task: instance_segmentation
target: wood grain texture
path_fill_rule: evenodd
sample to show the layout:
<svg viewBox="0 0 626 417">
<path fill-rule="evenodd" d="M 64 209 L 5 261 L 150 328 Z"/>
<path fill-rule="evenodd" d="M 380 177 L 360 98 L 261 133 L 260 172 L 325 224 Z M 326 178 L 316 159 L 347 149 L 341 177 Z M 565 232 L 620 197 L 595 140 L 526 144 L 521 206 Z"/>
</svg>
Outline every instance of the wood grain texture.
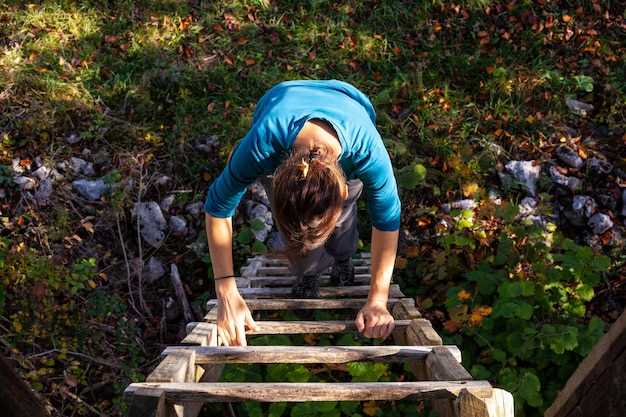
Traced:
<svg viewBox="0 0 626 417">
<path fill-rule="evenodd" d="M 361 297 L 369 295 L 370 285 L 360 285 L 358 286 L 324 287 L 320 287 L 320 297 L 324 298 L 343 297 Z M 239 291 L 244 298 L 282 298 L 287 297 L 292 293 L 292 288 L 286 287 L 280 287 L 264 288 L 260 287 L 258 288 L 240 288 Z M 403 296 L 398 285 L 396 284 L 390 285 L 389 292 L 389 296 L 398 298 Z"/>
<path fill-rule="evenodd" d="M 407 333 L 406 335 L 408 344 L 413 345 L 421 345 L 436 346 L 442 344 L 442 339 L 436 332 L 429 321 L 425 319 L 414 319 L 407 329 Z"/>
<path fill-rule="evenodd" d="M 363 307 L 367 301 L 367 298 L 351 299 L 286 299 L 246 299 L 246 303 L 251 310 L 290 310 L 313 309 L 359 309 Z M 387 305 L 391 307 L 403 299 L 394 298 L 390 298 Z M 209 300 L 206 306 L 210 309 L 217 304 L 217 300 Z"/>
<path fill-rule="evenodd" d="M 292 286 L 296 283 L 297 277 L 292 275 L 279 276 L 269 275 L 267 276 L 256 276 L 244 278 L 236 278 L 237 285 L 241 288 L 244 288 L 248 286 L 255 287 L 269 287 Z M 368 274 L 355 274 L 355 284 L 368 284 L 371 279 L 371 274 L 367 273 Z M 330 284 L 330 278 L 328 274 L 320 276 L 320 285 L 325 286 Z"/>
<path fill-rule="evenodd" d="M 258 320 L 256 323 L 259 329 L 255 331 L 246 330 L 246 334 L 251 335 L 278 334 L 323 334 L 336 333 L 353 332 L 357 331 L 356 327 L 353 320 L 305 321 L 262 321 Z M 403 331 L 410 324 L 410 320 L 395 320 L 395 328 Z M 191 333 L 191 329 L 198 325 L 211 324 L 213 323 L 203 323 L 193 322 L 187 324 L 187 331 Z M 198 343 L 180 343 L 183 344 L 200 344 Z M 187 339 L 186 337 L 183 342 Z"/>
<path fill-rule="evenodd" d="M 210 347 L 188 346 L 175 347 L 171 346 L 165 349 L 163 354 L 168 355 L 178 352 L 192 352 L 196 364 L 221 363 L 344 363 L 358 361 L 393 362 L 402 362 L 408 360 L 424 360 L 432 351 L 433 347 L 415 346 L 281 346 L 228 346 Z M 460 352 L 456 346 L 436 347 L 448 353 L 449 357 L 457 364 L 455 357 L 460 357 Z"/>
<path fill-rule="evenodd" d="M 455 411 L 454 412 L 455 417 L 514 417 L 514 404 L 512 395 L 508 392 L 501 389 L 493 388 L 491 397 L 481 398 L 466 390 L 461 390 L 458 397 L 454 402 Z"/>
<path fill-rule="evenodd" d="M 293 275 L 288 266 L 260 266 L 256 271 L 256 275 L 260 276 L 263 275 Z M 355 273 L 362 274 L 370 272 L 370 265 L 354 265 Z"/>
<path fill-rule="evenodd" d="M 210 345 L 217 346 L 217 327 L 214 323 L 198 322 L 192 322 L 187 324 L 186 329 L 188 334 L 181 342 L 182 345 L 191 345 L 208 346 Z"/>
<path fill-rule="evenodd" d="M 290 264 L 286 258 L 279 258 L 267 257 L 259 256 L 258 258 L 263 262 L 263 266 L 287 266 Z M 353 258 L 352 261 L 354 266 L 368 266 L 372 264 L 370 259 L 357 258 Z M 249 263 L 255 258 L 249 258 L 247 261 Z"/>
<path fill-rule="evenodd" d="M 195 376 L 194 363 L 194 358 L 195 352 L 192 350 L 177 350 L 167 355 L 151 373 L 147 376 L 146 381 L 149 382 L 193 382 Z"/>
<path fill-rule="evenodd" d="M 426 364 L 427 373 L 430 380 L 450 380 L 454 381 L 471 380 L 472 378 L 468 371 L 460 364 L 460 358 L 453 355 L 447 347 L 439 346 L 433 346 L 431 352 L 427 355 Z"/>
<path fill-rule="evenodd" d="M 622 368 L 614 374 L 615 364 L 619 362 L 621 357 L 626 358 L 626 311 L 624 311 L 618 319 L 610 328 L 608 332 L 598 341 L 589 354 L 570 377 L 564 387 L 558 394 L 553 403 L 545 412 L 545 417 L 567 417 L 578 408 L 583 412 L 587 396 L 591 407 L 600 405 L 607 406 L 607 402 L 614 401 L 613 411 L 607 411 L 606 417 L 621 416 L 626 415 L 626 395 L 624 387 L 626 383 L 626 369 Z M 596 387 L 603 387 L 600 391 L 607 392 L 613 390 L 622 398 L 607 398 L 603 400 L 591 394 Z"/>
<path fill-rule="evenodd" d="M 128 386 L 126 392 L 130 394 L 142 388 L 142 395 L 160 396 L 164 393 L 168 401 L 176 402 L 195 401 L 207 402 L 244 401 L 248 400 L 268 402 L 339 401 L 400 400 L 405 399 L 421 400 L 442 398 L 454 399 L 463 388 L 479 397 L 487 397 L 491 395 L 492 389 L 488 382 L 482 381 L 453 381 L 447 382 L 424 381 L 420 382 L 346 383 L 198 383 L 194 384 L 184 383 L 136 383 Z"/>
</svg>

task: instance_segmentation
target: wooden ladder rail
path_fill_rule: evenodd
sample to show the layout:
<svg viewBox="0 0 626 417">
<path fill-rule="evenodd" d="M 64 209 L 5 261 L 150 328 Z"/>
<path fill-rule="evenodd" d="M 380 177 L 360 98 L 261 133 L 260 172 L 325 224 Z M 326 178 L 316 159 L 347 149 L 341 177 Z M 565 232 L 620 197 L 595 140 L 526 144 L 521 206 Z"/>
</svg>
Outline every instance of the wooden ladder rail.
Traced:
<svg viewBox="0 0 626 417">
<path fill-rule="evenodd" d="M 220 347 L 215 323 L 217 312 L 216 299 L 206 303 L 209 310 L 203 322 L 187 324 L 187 335 L 181 342 L 181 346 L 169 347 L 163 352 L 164 359 L 148 377 L 146 383 L 132 384 L 125 390 L 130 399 L 129 416 L 196 417 L 204 402 L 253 400 L 272 401 L 404 399 L 402 398 L 431 399 L 439 417 L 513 417 L 513 400 L 511 394 L 503 390 L 494 388 L 486 381 L 474 381 L 460 363 L 460 352 L 456 346 L 443 346 L 442 341 L 428 320 L 422 318 L 412 299 L 405 297 L 397 286 L 391 286 L 389 307 L 396 321 L 393 337 L 397 346 L 343 347 L 266 346 L 262 347 Z M 409 362 L 412 370 L 419 382 L 392 383 L 218 383 L 224 363 L 342 363 L 357 360 L 396 362 Z M 247 264 L 241 268 L 241 277 L 236 279 L 238 286 L 251 310 L 333 309 L 358 309 L 365 303 L 365 298 L 321 299 L 300 299 L 280 298 L 288 295 L 288 289 L 280 287 L 295 283 L 295 277 L 289 276 L 285 260 L 262 256 L 248 258 Z M 256 321 L 260 329 L 250 335 L 269 334 L 339 333 L 356 330 L 353 321 L 337 320 L 333 321 Z M 321 287 L 321 297 L 366 297 L 369 289 L 365 284 L 349 287 Z M 360 258 L 354 259 L 358 284 L 369 282 L 369 254 L 363 252 Z M 322 275 L 322 284 L 328 284 L 328 275 Z"/>
</svg>

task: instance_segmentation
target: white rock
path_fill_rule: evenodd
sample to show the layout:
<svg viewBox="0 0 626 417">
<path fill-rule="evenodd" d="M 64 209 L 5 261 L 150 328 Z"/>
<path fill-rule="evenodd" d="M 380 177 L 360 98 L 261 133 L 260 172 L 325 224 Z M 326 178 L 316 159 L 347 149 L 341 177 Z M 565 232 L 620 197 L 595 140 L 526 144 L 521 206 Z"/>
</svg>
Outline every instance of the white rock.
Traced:
<svg viewBox="0 0 626 417">
<path fill-rule="evenodd" d="M 44 165 L 41 165 L 39 168 L 32 172 L 32 175 L 36 177 L 40 180 L 43 180 L 48 178 L 51 174 L 51 169 Z"/>
<path fill-rule="evenodd" d="M 602 234 L 613 227 L 613 223 L 610 217 L 603 213 L 597 213 L 589 219 L 588 224 L 593 230 L 593 234 Z"/>
<path fill-rule="evenodd" d="M 169 226 L 172 233 L 176 235 L 185 235 L 187 232 L 187 221 L 183 218 L 179 216 L 172 216 L 169 220 Z"/>
<path fill-rule="evenodd" d="M 167 185 L 171 180 L 171 178 L 165 175 L 161 175 L 155 180 L 155 184 L 161 186 Z"/>
<path fill-rule="evenodd" d="M 257 230 L 253 230 L 253 234 L 254 234 L 256 239 L 262 242 L 264 242 L 266 239 L 271 229 L 268 230 L 268 228 L 262 228 L 264 229 Z"/>
<path fill-rule="evenodd" d="M 500 195 L 498 191 L 494 189 L 490 189 L 488 192 L 488 199 L 496 205 L 501 205 L 502 203 L 501 195 Z"/>
<path fill-rule="evenodd" d="M 167 196 L 160 202 L 160 205 L 161 209 L 165 212 L 169 212 L 175 199 L 175 195 L 171 194 Z"/>
<path fill-rule="evenodd" d="M 81 179 L 82 180 L 77 180 L 72 183 L 73 188 L 82 196 L 87 199 L 91 201 L 95 201 L 100 199 L 102 195 L 110 190 L 110 185 L 105 183 L 102 179 L 93 180 L 89 180 Z"/>
<path fill-rule="evenodd" d="M 575 114 L 584 117 L 588 115 L 594 108 L 594 106 L 571 98 L 566 98 L 566 104 L 570 111 Z"/>
<path fill-rule="evenodd" d="M 37 189 L 34 194 L 34 197 L 38 205 L 43 206 L 49 204 L 50 200 L 53 190 L 52 179 L 47 178 L 42 181 L 41 180 Z"/>
<path fill-rule="evenodd" d="M 23 176 L 19 176 L 14 178 L 14 182 L 18 185 L 21 190 L 24 191 L 31 190 L 35 188 L 36 184 L 35 180 L 29 177 Z"/>
<path fill-rule="evenodd" d="M 519 214 L 522 218 L 523 217 L 529 216 L 535 213 L 535 210 L 538 205 L 538 201 L 535 199 L 531 197 L 526 197 L 524 198 L 523 198 L 519 205 Z"/>
<path fill-rule="evenodd" d="M 583 166 L 584 162 L 578 155 L 574 150 L 567 146 L 561 144 L 556 150 L 556 154 L 559 159 L 564 163 L 569 166 L 575 169 L 579 169 Z"/>
<path fill-rule="evenodd" d="M 70 144 L 75 144 L 81 141 L 81 136 L 74 132 L 72 132 L 65 137 L 66 142 Z"/>
<path fill-rule="evenodd" d="M 515 180 L 519 182 L 528 193 L 532 195 L 536 195 L 537 188 L 536 185 L 540 175 L 541 167 L 539 164 L 535 165 L 534 161 L 510 161 L 505 165 L 505 169 L 513 176 Z"/>
<path fill-rule="evenodd" d="M 572 177 L 566 176 L 560 173 L 556 167 L 553 165 L 548 168 L 549 174 L 553 182 L 558 185 L 565 187 L 573 191 L 580 189 L 582 185 L 582 181 L 576 177 Z"/>
<path fill-rule="evenodd" d="M 152 283 L 156 281 L 165 275 L 166 271 L 164 265 L 160 260 L 155 257 L 151 257 L 148 261 L 145 267 L 144 272 L 144 277 L 148 283 Z"/>
<path fill-rule="evenodd" d="M 143 239 L 150 245 L 154 247 L 159 247 L 162 243 L 165 237 L 165 232 L 167 228 L 167 223 L 159 206 L 156 202 L 146 202 L 142 203 L 136 203 L 132 214 L 138 218 L 140 233 Z"/>
<path fill-rule="evenodd" d="M 202 211 L 204 206 L 204 202 L 197 202 L 195 203 L 191 203 L 187 205 L 185 209 L 187 213 L 191 214 L 192 215 L 199 215 Z"/>
<path fill-rule="evenodd" d="M 199 151 L 206 152 L 211 152 L 215 147 L 219 146 L 219 141 L 216 135 L 208 135 L 203 137 L 196 139 L 194 143 L 194 148 Z"/>
<path fill-rule="evenodd" d="M 252 207 L 248 214 L 251 218 L 261 218 L 265 221 L 265 216 L 269 211 L 268 207 L 262 204 L 257 204 Z"/>
<path fill-rule="evenodd" d="M 88 176 L 92 176 L 96 174 L 92 163 L 80 158 L 75 157 L 71 157 L 69 163 L 71 170 L 76 174 L 80 174 Z"/>
<path fill-rule="evenodd" d="M 30 169 L 30 164 L 26 167 L 22 166 L 20 162 L 21 162 L 20 158 L 16 158 L 12 160 L 11 166 L 12 172 L 16 175 L 20 175 L 24 173 L 26 169 Z"/>
<path fill-rule="evenodd" d="M 251 200 L 253 200 L 263 204 L 266 206 L 270 206 L 270 202 L 266 191 L 264 187 L 260 182 L 257 181 L 253 183 L 248 187 L 251 195 Z"/>
<path fill-rule="evenodd" d="M 475 200 L 469 199 L 465 199 L 463 200 L 459 200 L 451 203 L 443 204 L 441 207 L 444 212 L 449 213 L 452 209 L 456 209 L 467 210 L 467 209 L 472 210 L 478 206 Z"/>
<path fill-rule="evenodd" d="M 577 215 L 586 217 L 587 218 L 591 217 L 595 211 L 597 206 L 595 201 L 592 197 L 584 195 L 577 195 L 573 197 L 572 208 Z"/>
<path fill-rule="evenodd" d="M 592 157 L 587 160 L 587 167 L 590 172 L 594 174 L 603 175 L 609 174 L 613 169 L 612 164 L 605 160 L 596 157 Z"/>
</svg>

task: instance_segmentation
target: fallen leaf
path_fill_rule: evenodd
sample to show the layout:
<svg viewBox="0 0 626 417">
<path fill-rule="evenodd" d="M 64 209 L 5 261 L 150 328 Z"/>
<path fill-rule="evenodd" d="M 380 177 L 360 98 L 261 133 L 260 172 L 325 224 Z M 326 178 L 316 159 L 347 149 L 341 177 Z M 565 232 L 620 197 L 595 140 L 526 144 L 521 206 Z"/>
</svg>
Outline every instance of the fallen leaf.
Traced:
<svg viewBox="0 0 626 417">
<path fill-rule="evenodd" d="M 449 320 L 444 323 L 444 328 L 447 332 L 452 333 L 454 333 L 458 331 L 460 327 L 459 323 L 458 323 L 453 320 Z"/>
<path fill-rule="evenodd" d="M 470 299 L 471 299 L 471 293 L 463 289 L 457 293 L 457 296 L 458 300 L 462 301 L 466 301 Z"/>
<path fill-rule="evenodd" d="M 466 197 L 470 197 L 475 195 L 478 192 L 479 188 L 478 184 L 475 182 L 471 182 L 463 185 L 462 188 L 463 195 Z"/>
</svg>

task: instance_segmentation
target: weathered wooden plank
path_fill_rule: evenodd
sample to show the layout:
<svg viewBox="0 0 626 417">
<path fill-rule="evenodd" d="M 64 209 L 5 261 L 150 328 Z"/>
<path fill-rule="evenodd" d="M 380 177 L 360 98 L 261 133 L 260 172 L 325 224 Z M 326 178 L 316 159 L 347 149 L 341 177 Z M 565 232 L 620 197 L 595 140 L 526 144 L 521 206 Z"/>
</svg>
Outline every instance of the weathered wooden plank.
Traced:
<svg viewBox="0 0 626 417">
<path fill-rule="evenodd" d="M 406 336 L 408 344 L 413 345 L 423 345 L 436 346 L 442 344 L 442 339 L 436 332 L 429 321 L 425 319 L 413 319 L 408 328 Z"/>
<path fill-rule="evenodd" d="M 212 305 L 207 304 L 208 311 L 204 318 L 204 321 L 208 322 L 212 322 L 216 321 L 218 311 L 217 300 L 212 300 L 216 302 Z"/>
<path fill-rule="evenodd" d="M 194 363 L 194 354 L 196 353 L 191 350 L 180 350 L 167 355 L 151 373 L 147 376 L 146 381 L 149 382 L 191 382 L 195 376 L 193 367 Z"/>
<path fill-rule="evenodd" d="M 407 299 L 401 303 L 395 305 L 392 311 L 392 316 L 405 319 L 411 319 L 422 318 L 421 314 L 415 306 L 413 299 Z"/>
<path fill-rule="evenodd" d="M 195 352 L 191 350 L 186 352 L 185 350 L 169 353 L 154 370 L 147 376 L 146 381 L 151 383 L 166 382 L 176 383 L 195 382 Z M 196 410 L 196 416 L 200 407 L 196 405 L 191 405 L 191 409 L 186 410 L 187 406 L 179 405 L 171 407 L 167 404 L 166 411 L 161 412 L 170 417 L 185 417 Z"/>
<path fill-rule="evenodd" d="M 292 275 L 292 273 L 289 268 L 290 267 L 284 266 L 261 266 L 256 271 L 256 275 L 260 276 L 261 275 Z M 354 267 L 356 273 L 362 274 L 370 272 L 370 265 L 358 265 Z"/>
<path fill-rule="evenodd" d="M 215 323 L 197 322 L 192 322 L 187 324 L 186 329 L 188 334 L 181 342 L 182 345 L 217 346 L 217 329 Z"/>
<path fill-rule="evenodd" d="M 256 259 L 263 261 L 263 266 L 287 266 L 290 264 L 286 258 L 280 258 L 259 256 L 259 257 L 248 258 L 247 262 L 248 264 Z M 371 265 L 371 259 L 359 258 L 353 258 L 352 261 L 353 265 L 358 266 Z"/>
<path fill-rule="evenodd" d="M 618 319 L 612 325 L 609 330 L 596 344 L 588 355 L 580 364 L 576 371 L 571 375 L 563 389 L 558 393 L 553 403 L 545 412 L 545 417 L 565 417 L 584 399 L 595 386 L 602 386 L 608 389 L 608 385 L 615 384 L 615 381 L 601 380 L 607 378 L 600 378 L 608 368 L 613 367 L 618 357 L 623 354 L 626 349 L 626 311 L 624 311 Z M 590 401 L 595 402 L 595 398 Z M 621 373 L 625 374 L 626 370 Z"/>
<path fill-rule="evenodd" d="M 461 390 L 455 402 L 455 417 L 514 417 L 514 404 L 512 395 L 508 392 L 501 389 L 493 388 L 491 397 L 481 398 L 476 396 L 472 393 L 466 390 Z"/>
<path fill-rule="evenodd" d="M 243 288 L 248 286 L 257 287 L 270 287 L 293 286 L 297 280 L 297 277 L 292 275 L 278 276 L 271 276 L 258 276 L 243 278 L 236 278 L 238 287 Z M 366 284 L 370 282 L 371 278 L 371 274 L 355 274 L 355 284 Z M 320 276 L 320 285 L 322 286 L 330 284 L 330 276 L 326 274 Z"/>
<path fill-rule="evenodd" d="M 249 400 L 267 402 L 337 401 L 401 400 L 406 399 L 422 400 L 442 398 L 454 399 L 463 388 L 479 397 L 486 397 L 491 395 L 492 389 L 489 383 L 485 381 L 423 381 L 416 382 L 348 383 L 198 383 L 194 384 L 184 383 L 135 383 L 128 386 L 126 392 L 131 393 L 139 389 L 143 389 L 144 394 L 152 390 L 154 396 L 159 396 L 165 393 L 167 400 L 172 402 L 199 401 L 205 402 L 244 401 Z"/>
<path fill-rule="evenodd" d="M 256 321 L 259 330 L 252 331 L 247 329 L 246 334 L 251 335 L 278 334 L 322 334 L 335 333 L 352 332 L 357 331 L 355 324 L 353 320 L 332 320 L 327 321 Z M 410 323 L 410 320 L 395 320 L 395 328 L 403 332 Z M 191 332 L 196 325 L 210 324 L 206 323 L 191 322 L 187 324 L 187 331 Z M 198 343 L 181 343 L 184 344 L 200 344 Z"/>
<path fill-rule="evenodd" d="M 452 380 L 456 381 L 467 380 L 471 380 L 472 378 L 468 371 L 460 364 L 460 358 L 453 355 L 447 347 L 439 346 L 433 346 L 431 352 L 427 355 L 426 364 L 427 373 L 430 380 Z"/>
<path fill-rule="evenodd" d="M 359 309 L 363 307 L 367 301 L 367 298 L 352 299 L 287 299 L 245 299 L 246 303 L 251 310 L 289 310 L 312 309 Z M 403 299 L 395 298 L 390 298 L 387 304 L 391 307 Z M 206 306 L 210 309 L 217 305 L 217 300 L 209 300 Z"/>
<path fill-rule="evenodd" d="M 174 412 L 173 407 L 166 404 L 165 395 L 163 391 L 160 396 L 153 396 L 149 389 L 147 393 L 144 393 L 145 390 L 140 388 L 132 392 L 125 392 L 125 399 L 128 404 L 127 417 L 168 417 L 168 410 L 172 415 Z"/>
<path fill-rule="evenodd" d="M 369 295 L 370 285 L 361 285 L 359 286 L 322 287 L 320 289 L 320 297 L 324 298 L 341 297 L 354 297 L 365 296 Z M 286 287 L 261 288 L 240 288 L 239 293 L 245 298 L 279 298 L 288 296 L 292 293 L 292 288 Z M 403 296 L 402 292 L 397 284 L 392 284 L 389 289 L 389 297 L 398 297 L 398 298 Z"/>
<path fill-rule="evenodd" d="M 220 346 L 216 347 L 188 346 L 175 347 L 171 345 L 162 353 L 166 355 L 180 351 L 193 352 L 196 364 L 221 363 L 343 363 L 359 361 L 370 361 L 395 363 L 410 360 L 422 360 L 430 354 L 434 347 L 414 346 L 244 346 Z M 457 366 L 455 357 L 460 357 L 460 352 L 456 346 L 436 347 L 448 354 L 444 359 L 451 358 Z"/>
</svg>

